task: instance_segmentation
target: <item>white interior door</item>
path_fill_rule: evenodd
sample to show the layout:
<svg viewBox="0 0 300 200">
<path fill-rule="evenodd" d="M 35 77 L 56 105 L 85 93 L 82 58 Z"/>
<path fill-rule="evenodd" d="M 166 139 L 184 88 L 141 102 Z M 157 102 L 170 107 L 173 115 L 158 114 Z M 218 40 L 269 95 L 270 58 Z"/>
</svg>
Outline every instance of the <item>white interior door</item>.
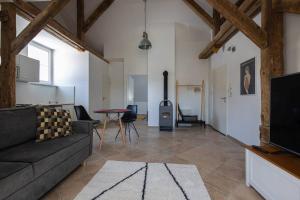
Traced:
<svg viewBox="0 0 300 200">
<path fill-rule="evenodd" d="M 109 109 L 110 103 L 110 81 L 109 76 L 105 75 L 107 76 L 103 76 L 102 78 L 103 88 L 102 96 L 103 104 L 103 108 L 107 109 L 108 107 Z M 108 73 L 108 68 L 107 70 L 107 75 Z"/>
<path fill-rule="evenodd" d="M 226 66 L 222 66 L 213 70 L 213 125 L 215 129 L 224 134 L 227 134 L 227 68 Z"/>
<path fill-rule="evenodd" d="M 123 62 L 117 62 L 111 61 L 109 65 L 109 69 L 110 85 L 110 108 L 124 108 L 125 104 L 124 103 L 125 98 L 124 100 L 125 95 L 124 90 L 124 66 Z"/>
</svg>

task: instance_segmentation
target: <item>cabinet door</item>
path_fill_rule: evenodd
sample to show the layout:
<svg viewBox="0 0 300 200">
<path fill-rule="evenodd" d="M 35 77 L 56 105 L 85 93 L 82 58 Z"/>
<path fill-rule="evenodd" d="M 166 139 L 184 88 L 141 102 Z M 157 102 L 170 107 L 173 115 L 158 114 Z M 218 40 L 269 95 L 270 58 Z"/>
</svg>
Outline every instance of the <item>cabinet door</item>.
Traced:
<svg viewBox="0 0 300 200">
<path fill-rule="evenodd" d="M 39 61 L 37 60 L 32 59 L 28 57 L 20 55 L 18 55 L 17 58 L 17 65 L 19 68 L 19 75 L 18 79 L 23 81 L 32 82 L 38 82 L 39 80 Z"/>
<path fill-rule="evenodd" d="M 300 200 L 300 181 L 296 178 L 292 176 L 276 166 L 251 152 L 247 152 L 247 172 L 248 184 L 254 187 L 265 199 L 270 200 Z"/>
</svg>

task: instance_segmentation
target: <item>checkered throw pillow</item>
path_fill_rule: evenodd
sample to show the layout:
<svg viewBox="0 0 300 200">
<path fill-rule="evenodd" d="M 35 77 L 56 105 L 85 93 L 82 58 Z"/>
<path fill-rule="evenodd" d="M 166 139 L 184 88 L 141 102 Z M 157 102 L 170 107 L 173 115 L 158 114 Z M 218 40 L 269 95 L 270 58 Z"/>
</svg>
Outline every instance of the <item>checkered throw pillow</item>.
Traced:
<svg viewBox="0 0 300 200">
<path fill-rule="evenodd" d="M 36 141 L 39 142 L 60 137 L 67 136 L 71 135 L 72 132 L 71 123 L 72 122 L 70 112 L 66 110 L 59 109 L 46 107 L 38 107 L 37 110 L 37 117 L 38 121 L 37 130 L 37 136 Z"/>
</svg>

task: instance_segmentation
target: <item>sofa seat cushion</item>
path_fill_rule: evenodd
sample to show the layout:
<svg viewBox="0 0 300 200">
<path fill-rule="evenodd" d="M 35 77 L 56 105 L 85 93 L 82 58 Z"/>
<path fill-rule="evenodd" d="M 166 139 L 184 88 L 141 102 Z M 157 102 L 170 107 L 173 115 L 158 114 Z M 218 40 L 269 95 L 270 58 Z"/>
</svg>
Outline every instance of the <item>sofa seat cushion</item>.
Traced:
<svg viewBox="0 0 300 200">
<path fill-rule="evenodd" d="M 32 163 L 34 172 L 34 176 L 37 177 L 41 175 L 62 162 L 72 155 L 76 153 L 82 149 L 90 144 L 90 136 L 86 134 L 73 134 L 73 135 L 66 137 L 59 138 L 39 143 L 32 141 L 19 146 L 8 149 L 0 152 L 0 161 L 15 162 L 21 162 Z"/>
<path fill-rule="evenodd" d="M 28 163 L 12 162 L 0 162 L 0 199 L 4 199 L 5 198 L 33 180 L 33 170 L 32 165 Z"/>
</svg>

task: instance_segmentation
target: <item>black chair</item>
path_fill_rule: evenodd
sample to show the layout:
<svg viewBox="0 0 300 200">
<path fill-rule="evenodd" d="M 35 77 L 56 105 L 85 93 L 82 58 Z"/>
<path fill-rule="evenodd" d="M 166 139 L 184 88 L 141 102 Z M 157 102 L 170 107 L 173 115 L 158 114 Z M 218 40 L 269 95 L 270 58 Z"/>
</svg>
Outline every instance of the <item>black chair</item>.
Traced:
<svg viewBox="0 0 300 200">
<path fill-rule="evenodd" d="M 176 126 L 178 127 L 178 124 L 181 123 L 197 123 L 199 122 L 198 117 L 197 115 L 184 115 L 178 103 L 178 109 L 179 115 L 181 119 L 182 120 L 177 120 Z"/>
<path fill-rule="evenodd" d="M 131 142 L 131 128 L 133 128 L 134 129 L 136 134 L 138 137 L 139 139 L 139 134 L 136 128 L 134 123 L 137 119 L 138 107 L 137 105 L 129 105 L 128 104 L 127 109 L 131 111 L 129 111 L 124 113 L 124 114 L 121 119 L 122 121 L 125 125 L 125 135 L 127 132 L 127 128 L 129 135 L 128 133 L 130 144 Z M 115 142 L 121 130 L 119 129 L 118 133 L 115 138 Z"/>
<path fill-rule="evenodd" d="M 78 105 L 80 106 L 74 106 L 75 112 L 78 120 L 91 121 L 93 124 L 93 129 L 97 134 L 100 140 L 101 140 L 101 137 L 97 129 L 98 125 L 99 127 L 100 121 L 101 120 L 95 120 L 91 118 L 85 109 L 82 105 Z"/>
</svg>

